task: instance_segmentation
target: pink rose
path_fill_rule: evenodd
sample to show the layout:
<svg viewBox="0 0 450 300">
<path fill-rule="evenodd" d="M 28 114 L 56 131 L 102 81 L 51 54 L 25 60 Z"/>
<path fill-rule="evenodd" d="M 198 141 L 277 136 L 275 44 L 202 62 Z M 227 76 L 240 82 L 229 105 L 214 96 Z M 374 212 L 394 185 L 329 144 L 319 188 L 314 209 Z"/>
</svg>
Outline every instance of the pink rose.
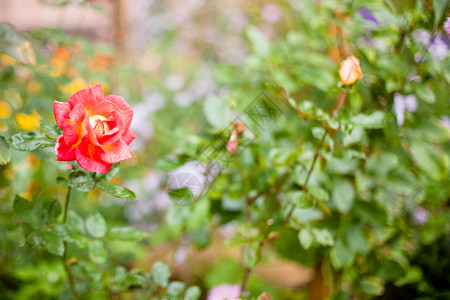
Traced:
<svg viewBox="0 0 450 300">
<path fill-rule="evenodd" d="M 129 128 L 134 114 L 132 110 L 122 97 L 114 95 L 104 96 L 100 84 L 94 87 L 81 90 L 77 92 L 66 102 L 54 101 L 54 113 L 57 125 L 63 129 L 63 134 L 58 137 L 54 149 L 57 161 L 65 161 L 76 160 L 81 167 L 86 170 L 99 172 L 104 174 L 108 172 L 111 165 L 125 159 L 131 158 L 133 154 L 128 145 L 137 137 Z"/>
</svg>

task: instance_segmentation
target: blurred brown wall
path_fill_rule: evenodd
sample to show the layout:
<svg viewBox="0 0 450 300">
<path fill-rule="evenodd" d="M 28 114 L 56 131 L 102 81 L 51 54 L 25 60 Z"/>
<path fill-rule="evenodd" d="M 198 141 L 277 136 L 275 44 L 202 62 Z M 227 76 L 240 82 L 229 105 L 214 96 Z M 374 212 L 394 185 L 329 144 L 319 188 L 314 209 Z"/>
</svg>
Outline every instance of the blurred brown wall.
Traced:
<svg viewBox="0 0 450 300">
<path fill-rule="evenodd" d="M 44 4 L 39 0 L 0 0 L 0 22 L 9 22 L 20 30 L 25 30 L 46 27 L 57 27 L 65 29 L 69 33 L 81 34 L 98 40 L 111 41 L 116 38 L 117 22 L 118 15 L 116 7 L 120 7 L 120 13 L 122 20 L 122 26 L 125 21 L 125 17 L 127 9 L 134 0 L 100 0 L 94 4 L 102 8 L 100 11 L 86 5 L 80 5 L 77 1 L 64 7 L 51 6 Z"/>
</svg>

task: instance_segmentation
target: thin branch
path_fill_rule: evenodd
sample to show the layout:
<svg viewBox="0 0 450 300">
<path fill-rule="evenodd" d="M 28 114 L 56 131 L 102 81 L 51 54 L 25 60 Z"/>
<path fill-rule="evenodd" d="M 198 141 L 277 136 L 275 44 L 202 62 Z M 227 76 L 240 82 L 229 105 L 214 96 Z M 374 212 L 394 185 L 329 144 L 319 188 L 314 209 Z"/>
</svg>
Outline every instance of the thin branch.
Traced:
<svg viewBox="0 0 450 300">
<path fill-rule="evenodd" d="M 245 297 L 246 294 L 248 281 L 250 277 L 252 270 L 250 267 L 246 267 L 245 270 L 244 276 L 243 283 L 241 287 L 240 294 L 241 297 Z"/>
<path fill-rule="evenodd" d="M 70 271 L 68 259 L 67 255 L 68 249 L 68 245 L 66 241 L 64 241 L 64 248 L 63 257 L 62 257 L 64 269 L 65 269 L 72 294 L 77 298 L 78 297 L 78 293 L 75 289 L 74 284 L 74 277 L 71 271 Z M 68 185 L 66 196 L 64 209 L 63 220 L 63 224 L 65 224 L 67 220 L 68 212 L 70 201 L 72 188 Z"/>
</svg>

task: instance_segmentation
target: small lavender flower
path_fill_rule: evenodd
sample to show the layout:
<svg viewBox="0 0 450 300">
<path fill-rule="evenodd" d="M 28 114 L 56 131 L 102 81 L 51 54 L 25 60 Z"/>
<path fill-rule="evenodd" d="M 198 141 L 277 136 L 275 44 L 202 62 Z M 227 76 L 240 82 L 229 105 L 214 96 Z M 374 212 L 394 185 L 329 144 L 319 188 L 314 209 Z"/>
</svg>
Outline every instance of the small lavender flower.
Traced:
<svg viewBox="0 0 450 300">
<path fill-rule="evenodd" d="M 426 223 L 428 221 L 429 217 L 429 211 L 424 208 L 420 206 L 414 210 L 412 218 L 414 223 L 418 225 L 422 225 Z"/>
<path fill-rule="evenodd" d="M 412 34 L 414 41 L 422 43 L 426 47 L 428 47 L 428 51 L 435 60 L 440 61 L 447 57 L 449 53 L 449 45 L 450 41 L 449 41 L 448 37 L 440 34 L 439 33 L 433 36 L 427 31 L 422 29 L 417 29 Z M 416 62 L 420 62 L 423 58 L 423 54 L 416 53 L 415 58 Z"/>
<path fill-rule="evenodd" d="M 372 22 L 376 24 L 379 24 L 378 20 L 375 17 L 370 10 L 365 7 L 362 7 L 362 8 L 358 10 L 359 14 L 367 21 Z"/>
<path fill-rule="evenodd" d="M 443 26 L 446 33 L 449 39 L 450 37 L 450 17 L 447 17 L 445 23 L 444 21 L 444 26 Z"/>
<path fill-rule="evenodd" d="M 418 104 L 416 96 L 412 95 L 405 95 L 405 96 L 398 93 L 397 92 L 394 96 L 394 111 L 396 115 L 398 126 L 402 126 L 404 122 L 404 119 L 405 109 L 411 112 L 415 112 L 418 108 Z"/>
<path fill-rule="evenodd" d="M 232 300 L 239 299 L 240 295 L 240 286 L 238 285 L 223 284 L 212 288 L 208 293 L 207 300 Z"/>
<path fill-rule="evenodd" d="M 446 128 L 450 130 L 450 117 L 448 116 L 442 115 L 444 116 L 440 116 L 442 117 L 440 118 L 443 124 Z"/>
<path fill-rule="evenodd" d="M 434 36 L 431 42 L 429 49 L 429 51 L 435 60 L 440 61 L 444 59 L 448 56 L 449 52 L 449 41 L 447 37 L 445 35 L 437 34 L 438 35 Z"/>
</svg>

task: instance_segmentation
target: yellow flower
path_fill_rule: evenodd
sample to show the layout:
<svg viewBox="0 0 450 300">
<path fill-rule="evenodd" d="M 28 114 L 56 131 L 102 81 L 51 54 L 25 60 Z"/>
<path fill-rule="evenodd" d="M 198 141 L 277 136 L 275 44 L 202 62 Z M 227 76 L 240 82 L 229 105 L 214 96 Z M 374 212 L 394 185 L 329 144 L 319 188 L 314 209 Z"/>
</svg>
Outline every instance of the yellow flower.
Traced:
<svg viewBox="0 0 450 300">
<path fill-rule="evenodd" d="M 0 119 L 8 118 L 11 114 L 11 110 L 10 106 L 7 102 L 1 101 L 0 102 Z"/>
<path fill-rule="evenodd" d="M 17 64 L 17 60 L 5 54 L 0 54 L 0 63 L 6 67 L 11 66 L 15 66 L 13 65 Z"/>
<path fill-rule="evenodd" d="M 357 81 L 357 80 L 362 78 L 363 76 L 360 66 L 360 61 L 354 56 L 352 55 L 348 57 L 342 62 L 341 63 L 339 71 L 339 75 L 341 80 L 344 85 L 350 85 Z"/>
<path fill-rule="evenodd" d="M 37 129 L 40 125 L 40 115 L 35 111 L 34 110 L 32 114 L 18 113 L 16 115 L 16 120 L 18 124 L 19 127 L 24 129 L 27 130 L 33 130 Z"/>
<path fill-rule="evenodd" d="M 68 95 L 72 95 L 78 91 L 82 89 L 84 89 L 89 85 L 80 77 L 78 77 L 73 80 L 67 85 L 59 88 L 64 93 Z"/>
</svg>

